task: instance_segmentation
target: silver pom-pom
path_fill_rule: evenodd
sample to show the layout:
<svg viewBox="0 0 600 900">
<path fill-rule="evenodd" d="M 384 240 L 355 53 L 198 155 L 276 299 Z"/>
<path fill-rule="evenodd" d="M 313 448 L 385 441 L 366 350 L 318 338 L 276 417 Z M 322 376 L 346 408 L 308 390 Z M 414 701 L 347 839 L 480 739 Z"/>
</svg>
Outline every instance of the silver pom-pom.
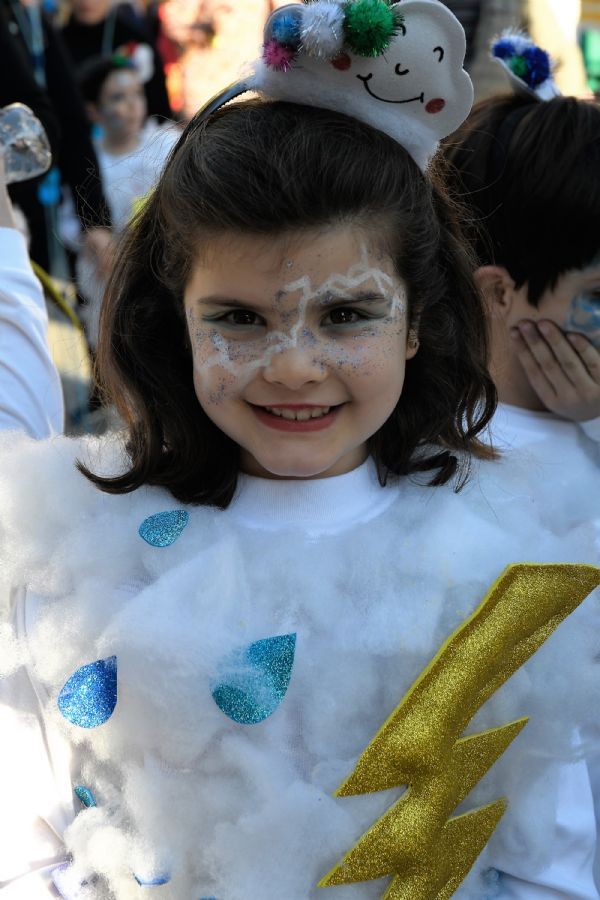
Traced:
<svg viewBox="0 0 600 900">
<path fill-rule="evenodd" d="M 339 3 L 332 0 L 317 0 L 305 8 L 303 15 L 301 33 L 301 43 L 302 49 L 307 55 L 321 59 L 334 59 L 342 52 L 344 40 L 344 7 Z"/>
</svg>

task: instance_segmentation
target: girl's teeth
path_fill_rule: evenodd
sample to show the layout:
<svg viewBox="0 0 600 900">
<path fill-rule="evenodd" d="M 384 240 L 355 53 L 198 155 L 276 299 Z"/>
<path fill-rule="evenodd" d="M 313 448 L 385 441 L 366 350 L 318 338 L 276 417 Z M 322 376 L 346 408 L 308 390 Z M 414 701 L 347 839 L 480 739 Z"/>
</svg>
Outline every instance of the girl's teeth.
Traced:
<svg viewBox="0 0 600 900">
<path fill-rule="evenodd" d="M 327 407 L 295 410 L 281 409 L 266 407 L 267 411 L 277 416 L 282 417 L 287 420 L 306 421 L 310 420 L 312 418 L 319 418 L 329 413 L 331 408 Z"/>
</svg>

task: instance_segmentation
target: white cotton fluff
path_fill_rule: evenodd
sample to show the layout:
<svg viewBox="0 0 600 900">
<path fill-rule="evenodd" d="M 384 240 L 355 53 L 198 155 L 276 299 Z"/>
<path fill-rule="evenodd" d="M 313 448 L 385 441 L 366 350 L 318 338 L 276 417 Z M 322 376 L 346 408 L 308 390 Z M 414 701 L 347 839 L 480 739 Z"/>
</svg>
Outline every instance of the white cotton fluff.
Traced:
<svg viewBox="0 0 600 900">
<path fill-rule="evenodd" d="M 324 60 L 334 59 L 342 51 L 344 42 L 344 7 L 337 2 L 320 2 L 307 5 L 302 14 L 301 37 L 301 45 L 304 52 L 313 57 Z"/>
<path fill-rule="evenodd" d="M 102 876 L 97 897 L 130 900 L 141 895 L 134 873 L 148 877 L 170 868 L 171 882 L 151 890 L 157 900 L 321 900 L 329 894 L 315 885 L 402 793 L 403 789 L 339 799 L 332 795 L 385 720 L 454 629 L 468 617 L 506 566 L 515 562 L 596 562 L 588 530 L 553 521 L 560 538 L 546 530 L 528 488 L 532 470 L 514 458 L 479 466 L 463 492 L 421 486 L 407 479 L 385 489 L 394 493 L 393 503 L 375 519 L 314 541 L 299 531 L 265 532 L 240 526 L 227 512 L 189 507 L 189 524 L 173 546 L 159 549 L 142 542 L 137 528 L 149 514 L 180 507 L 167 492 L 153 488 L 118 497 L 101 494 L 74 469 L 74 457 L 89 459 L 104 472 L 124 465 L 119 443 L 57 440 L 45 445 L 22 440 L 1 458 L 0 511 L 10 510 L 12 522 L 2 522 L 2 541 L 10 562 L 2 574 L 5 585 L 27 583 L 27 593 L 4 594 L 0 623 L 28 620 L 28 675 L 43 701 L 47 732 L 74 754 L 67 780 L 90 787 L 98 808 L 79 810 L 64 839 L 81 877 Z M 548 862 L 556 809 L 557 767 L 583 752 L 573 742 L 574 730 L 593 726 L 599 685 L 598 591 L 560 626 L 539 652 L 482 707 L 467 730 L 472 733 L 530 715 L 529 725 L 463 804 L 467 810 L 507 795 L 510 809 L 457 897 L 464 900 L 494 895 L 486 876 L 490 867 L 524 857 L 532 873 Z M 296 652 L 289 688 L 279 708 L 262 723 L 245 727 L 226 717 L 213 700 L 210 688 L 223 663 L 238 649 L 264 637 L 296 633 Z M 78 666 L 113 655 L 118 658 L 119 690 L 116 711 L 102 727 L 86 730 L 65 722 L 55 705 L 58 692 Z M 336 900 L 375 900 L 383 895 L 389 879 L 331 889 Z"/>
<path fill-rule="evenodd" d="M 9 675 L 23 665 L 24 659 L 24 651 L 22 645 L 18 643 L 14 629 L 11 623 L 7 622 L 0 622 L 0 677 Z"/>
</svg>

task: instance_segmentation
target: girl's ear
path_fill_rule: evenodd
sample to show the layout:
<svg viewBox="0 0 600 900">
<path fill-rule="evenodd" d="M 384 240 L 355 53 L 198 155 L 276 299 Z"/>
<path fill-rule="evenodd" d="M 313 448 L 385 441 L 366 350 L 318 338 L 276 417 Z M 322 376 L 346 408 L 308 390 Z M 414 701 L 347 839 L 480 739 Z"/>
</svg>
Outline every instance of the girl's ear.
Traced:
<svg viewBox="0 0 600 900">
<path fill-rule="evenodd" d="M 516 293 L 515 283 L 507 269 L 501 266 L 487 265 L 474 270 L 474 279 L 484 299 L 487 313 L 494 318 L 507 319 L 510 315 L 515 301 Z"/>
<path fill-rule="evenodd" d="M 412 359 L 417 353 L 420 344 L 416 328 L 410 328 L 408 334 L 407 338 L 406 357 L 407 360 Z"/>
</svg>

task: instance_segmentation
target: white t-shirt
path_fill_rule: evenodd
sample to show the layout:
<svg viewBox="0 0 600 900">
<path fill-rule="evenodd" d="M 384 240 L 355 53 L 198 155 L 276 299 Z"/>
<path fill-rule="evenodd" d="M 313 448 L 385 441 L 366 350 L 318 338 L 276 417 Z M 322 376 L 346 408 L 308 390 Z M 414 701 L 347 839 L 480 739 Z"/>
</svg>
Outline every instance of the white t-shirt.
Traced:
<svg viewBox="0 0 600 900">
<path fill-rule="evenodd" d="M 529 410 L 500 402 L 490 429 L 495 444 L 500 448 L 520 448 L 548 440 L 554 443 L 559 443 L 563 449 L 569 447 L 577 456 L 582 452 L 589 457 L 593 455 L 598 448 L 592 445 L 600 445 L 600 418 L 578 423 L 561 418 L 551 412 Z"/>
<path fill-rule="evenodd" d="M 109 206 L 113 227 L 119 233 L 127 224 L 135 210 L 135 205 L 147 195 L 156 183 L 170 151 L 180 136 L 180 131 L 174 126 L 164 125 L 160 127 L 150 118 L 144 126 L 140 138 L 139 146 L 135 151 L 118 155 L 107 152 L 99 141 L 95 147 L 98 159 L 104 193 Z"/>
<path fill-rule="evenodd" d="M 148 119 L 141 134 L 138 149 L 132 152 L 118 155 L 109 153 L 103 149 L 101 142 L 95 143 L 104 193 L 110 210 L 112 224 L 116 236 L 122 232 L 136 210 L 136 205 L 148 195 L 156 183 L 170 151 L 180 136 L 180 130 L 174 125 L 157 126 L 153 119 Z M 79 253 L 76 263 L 76 278 L 79 292 L 86 302 L 81 309 L 81 317 L 85 325 L 88 341 L 93 349 L 97 347 L 100 309 L 105 286 L 104 281 L 99 278 L 94 263 L 85 254 Z M 63 241 L 78 250 L 81 231 L 71 198 L 67 197 L 63 203 L 60 215 L 60 228 Z"/>
<path fill-rule="evenodd" d="M 532 465 L 531 489 L 547 511 L 548 518 L 556 532 L 570 528 L 573 524 L 592 523 L 600 535 L 600 418 L 580 423 L 563 419 L 549 412 L 527 410 L 506 404 L 500 403 L 489 429 L 493 443 L 500 450 L 517 450 L 529 459 Z"/>
<path fill-rule="evenodd" d="M 48 344 L 48 318 L 42 288 L 31 267 L 25 239 L 15 228 L 0 227 L 0 429 L 6 430 L 19 429 L 36 438 L 43 438 L 62 432 L 64 425 L 64 405 L 60 378 L 51 356 Z"/>
</svg>

